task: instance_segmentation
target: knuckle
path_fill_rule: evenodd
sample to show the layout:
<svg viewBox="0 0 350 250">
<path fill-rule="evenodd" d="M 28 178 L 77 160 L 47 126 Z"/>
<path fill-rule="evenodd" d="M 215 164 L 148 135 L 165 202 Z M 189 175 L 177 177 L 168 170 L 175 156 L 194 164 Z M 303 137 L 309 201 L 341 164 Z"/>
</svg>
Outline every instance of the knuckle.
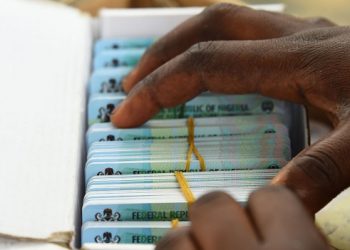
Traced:
<svg viewBox="0 0 350 250">
<path fill-rule="evenodd" d="M 162 62 L 165 62 L 167 59 L 168 57 L 167 53 L 168 54 L 166 46 L 166 42 L 164 42 L 164 38 L 161 38 L 161 39 L 157 41 L 151 46 L 147 48 L 140 61 L 144 61 L 147 59 L 149 59 L 156 58 Z"/>
<path fill-rule="evenodd" d="M 196 72 L 199 77 L 200 86 L 203 86 L 203 90 L 207 88 L 207 81 L 204 76 L 204 72 L 213 71 L 212 67 L 215 62 L 216 54 L 218 47 L 215 42 L 211 41 L 206 42 L 201 42 L 194 45 L 189 48 L 183 55 L 183 62 L 182 67 L 184 71 L 189 71 Z"/>
<path fill-rule="evenodd" d="M 291 45 L 296 44 L 293 61 L 298 72 L 303 80 L 299 81 L 301 93 L 303 93 L 307 102 L 330 113 L 330 108 L 321 101 L 315 98 L 316 95 L 334 105 L 349 99 L 350 93 L 348 82 L 350 78 L 350 72 L 348 69 L 350 65 L 350 56 L 345 52 L 350 50 L 350 45 L 342 41 L 346 38 L 346 30 L 342 28 L 324 28 L 320 29 L 315 29 L 311 31 L 304 31 L 288 38 L 294 41 L 288 41 Z M 331 111 L 333 116 L 337 116 L 335 106 Z"/>
<path fill-rule="evenodd" d="M 201 23 L 201 35 L 203 39 L 206 39 L 215 36 L 220 36 L 220 34 L 218 34 L 218 30 L 224 25 L 223 21 L 225 17 L 229 14 L 232 20 L 236 14 L 241 12 L 248 8 L 241 6 L 228 3 L 218 3 L 213 5 L 212 5 L 204 9 L 204 11 L 199 15 Z"/>
<path fill-rule="evenodd" d="M 135 90 L 139 90 L 143 88 L 145 91 L 144 90 L 144 95 L 148 95 L 148 99 L 152 101 L 155 107 L 160 110 L 161 109 L 164 107 L 167 107 L 167 105 L 160 100 L 158 91 L 155 83 L 159 82 L 159 75 L 157 71 L 155 71 L 148 75 L 136 85 Z"/>
<path fill-rule="evenodd" d="M 316 212 L 326 204 L 349 185 L 349 179 L 347 176 L 346 172 L 342 173 L 341 166 L 336 160 L 336 153 L 329 151 L 312 151 L 314 152 L 307 153 L 296 158 L 292 161 L 286 170 L 287 174 L 285 181 L 285 184 L 291 189 L 296 192 L 304 203 L 312 213 Z"/>
<path fill-rule="evenodd" d="M 207 41 L 209 42 L 201 42 L 197 43 L 192 46 L 184 53 L 185 61 L 188 61 L 189 65 L 199 70 L 203 70 L 206 69 L 209 63 L 215 54 L 217 48 L 216 47 L 215 42 L 211 41 Z"/>
<path fill-rule="evenodd" d="M 341 166 L 337 162 L 333 154 L 325 150 L 314 150 L 313 152 L 307 153 L 297 158 L 292 161 L 292 165 L 298 169 L 311 181 L 308 183 L 316 188 L 322 188 L 329 187 L 332 189 L 336 187 L 342 186 L 342 179 Z"/>
<path fill-rule="evenodd" d="M 212 42 L 200 42 L 193 45 L 185 52 L 185 56 L 186 56 L 192 60 L 193 60 L 194 57 L 197 58 L 201 59 L 208 51 Z"/>
</svg>

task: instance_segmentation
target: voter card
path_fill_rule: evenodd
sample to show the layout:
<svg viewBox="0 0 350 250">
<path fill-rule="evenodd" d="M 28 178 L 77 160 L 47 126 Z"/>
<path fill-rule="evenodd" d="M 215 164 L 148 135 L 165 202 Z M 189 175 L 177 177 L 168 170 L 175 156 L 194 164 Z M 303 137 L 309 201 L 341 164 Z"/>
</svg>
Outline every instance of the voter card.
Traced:
<svg viewBox="0 0 350 250">
<path fill-rule="evenodd" d="M 97 175 L 109 175 L 132 174 L 161 173 L 167 173 L 177 171 L 185 171 L 186 159 L 162 159 L 160 160 L 154 160 L 146 161 L 142 160 L 126 161 L 96 162 L 89 163 L 85 167 L 85 183 L 87 183 L 90 178 Z M 247 158 L 249 159 L 241 158 L 228 158 L 224 159 L 209 159 L 205 161 L 207 171 L 218 171 L 242 169 L 256 169 L 279 168 L 283 167 L 288 161 L 283 158 Z M 190 171 L 200 171 L 200 163 L 197 159 L 190 162 Z"/>
<path fill-rule="evenodd" d="M 98 127 L 96 127 L 87 132 L 87 146 L 89 147 L 93 142 L 106 140 L 113 141 L 140 140 L 177 139 L 183 139 L 188 137 L 188 127 L 177 127 L 171 128 L 167 127 L 161 128 L 149 128 L 145 127 L 131 128 L 126 128 L 122 129 L 118 128 L 105 130 Z M 228 126 L 206 127 L 202 126 L 195 129 L 194 134 L 194 138 L 213 137 L 219 137 L 248 134 L 261 134 L 276 133 L 288 135 L 288 128 L 282 124 L 266 124 L 248 124 L 245 126 L 234 127 Z"/>
<path fill-rule="evenodd" d="M 208 127 L 213 126 L 224 126 L 243 127 L 246 125 L 251 126 L 251 124 L 257 125 L 260 124 L 278 124 L 276 123 L 284 124 L 284 117 L 278 114 L 270 114 L 268 115 L 237 116 L 231 117 L 218 117 L 198 118 L 194 119 L 195 126 L 200 127 L 204 126 Z M 108 141 L 123 140 L 123 138 L 119 138 L 115 136 L 117 132 L 115 127 L 110 123 L 99 123 L 91 125 L 86 134 L 86 139 L 88 147 L 94 142 L 99 141 Z M 143 125 L 142 128 L 146 129 L 149 128 L 153 129 L 158 128 L 170 128 L 187 127 L 187 119 L 176 119 L 162 120 L 152 119 Z"/>
<path fill-rule="evenodd" d="M 141 222 L 119 221 L 118 223 L 100 222 L 87 222 L 83 224 L 82 229 L 82 240 L 83 246 L 87 243 L 94 243 L 127 244 L 156 244 L 172 227 L 171 221 L 147 221 Z M 178 226 L 188 226 L 189 222 L 182 221 L 178 223 Z"/>
<path fill-rule="evenodd" d="M 88 104 L 88 124 L 91 125 L 95 123 L 108 122 L 110 122 L 110 117 L 114 109 L 125 99 L 125 95 L 121 94 L 95 94 L 90 96 Z"/>
<path fill-rule="evenodd" d="M 183 104 L 173 108 L 164 108 L 152 118 L 155 119 L 173 119 L 193 117 L 195 118 L 204 117 L 212 117 L 229 116 L 246 115 L 277 114 L 284 115 L 284 119 L 286 120 L 286 124 L 289 124 L 289 116 L 286 114 L 287 110 L 286 102 L 276 100 L 258 95 L 218 95 L 202 94 Z M 108 98 L 108 102 L 116 106 L 119 102 L 127 97 L 121 93 L 115 93 L 115 98 L 113 101 L 113 94 L 105 96 Z M 89 117 L 89 123 L 90 125 L 97 122 L 106 122 L 97 119 Z M 94 104 L 94 109 L 97 110 L 101 108 L 98 104 Z M 103 99 L 103 95 L 99 98 Z"/>
<path fill-rule="evenodd" d="M 100 197 L 94 195 L 94 196 L 84 200 L 82 211 L 82 219 L 83 223 L 90 221 L 170 221 L 173 219 L 184 221 L 188 220 L 188 204 L 180 189 L 176 188 L 177 189 L 165 190 L 152 189 L 141 191 L 143 190 L 137 190 L 132 192 L 129 190 L 121 190 L 114 192 L 108 192 L 106 191 L 100 192 Z M 216 189 L 214 188 L 200 188 L 192 190 L 194 197 L 199 197 L 210 192 L 221 190 L 226 192 L 236 199 L 239 203 L 244 204 L 247 200 L 250 193 L 258 188 L 257 187 L 250 186 L 246 187 L 232 187 Z M 89 195 L 90 191 L 85 197 Z"/>
<path fill-rule="evenodd" d="M 138 48 L 136 49 L 130 49 L 110 50 L 102 51 L 94 57 L 93 63 L 94 67 L 94 70 L 101 69 L 99 68 L 114 67 L 127 66 L 132 67 L 136 65 L 145 51 L 145 49 Z"/>
<path fill-rule="evenodd" d="M 116 68 L 102 68 L 94 71 L 91 76 L 89 84 L 89 93 L 92 94 L 106 94 L 122 92 L 122 84 L 121 86 L 122 81 L 127 74 L 132 70 L 132 67 L 118 67 Z"/>
<path fill-rule="evenodd" d="M 96 41 L 94 49 L 95 56 L 101 52 L 101 51 L 110 50 L 128 49 L 131 48 L 146 48 L 150 46 L 155 40 L 154 38 L 119 38 L 117 39 L 114 38 L 110 39 L 100 39 Z"/>
</svg>

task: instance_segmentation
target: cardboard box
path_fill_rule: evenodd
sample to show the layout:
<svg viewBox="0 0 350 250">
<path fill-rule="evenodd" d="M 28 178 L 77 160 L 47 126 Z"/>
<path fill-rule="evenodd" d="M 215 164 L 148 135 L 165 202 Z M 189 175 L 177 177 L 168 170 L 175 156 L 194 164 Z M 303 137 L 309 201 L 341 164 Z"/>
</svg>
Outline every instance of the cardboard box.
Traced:
<svg viewBox="0 0 350 250">
<path fill-rule="evenodd" d="M 15 245 L 16 249 L 45 249 L 56 250 L 64 248 L 80 248 L 81 210 L 84 192 L 83 175 L 85 160 L 86 101 L 87 93 L 86 88 L 90 72 L 93 40 L 97 38 L 155 36 L 161 36 L 188 18 L 200 12 L 202 8 L 111 10 L 102 10 L 99 17 L 93 20 L 75 10 L 62 5 L 43 1 L 32 1 L 14 0 L 3 3 L 0 13 L 3 19 L 0 25 L 0 31 L 3 35 L 0 45 L 0 64 L 3 71 L 0 75 L 0 115 L 5 118 L 0 123 L 0 137 L 3 143 L 0 147 L 3 154 L 0 158 L 0 176 L 5 177 L 0 184 L 1 207 L 0 224 L 0 246 Z M 291 103 L 290 108 L 293 122 L 290 132 L 293 156 L 308 144 L 308 128 L 305 110 L 300 106 Z M 88 244 L 85 249 L 153 249 L 154 246 L 106 245 Z M 283 5 L 261 5 L 254 8 L 279 11 L 283 10 Z M 6 242 L 1 239 L 11 239 Z"/>
</svg>

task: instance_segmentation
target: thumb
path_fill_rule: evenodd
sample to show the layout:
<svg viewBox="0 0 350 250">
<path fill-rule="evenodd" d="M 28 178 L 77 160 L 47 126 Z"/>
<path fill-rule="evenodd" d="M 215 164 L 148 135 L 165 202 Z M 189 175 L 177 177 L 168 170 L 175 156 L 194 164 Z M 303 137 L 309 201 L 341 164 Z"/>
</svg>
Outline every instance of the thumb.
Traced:
<svg viewBox="0 0 350 250">
<path fill-rule="evenodd" d="M 317 212 L 339 193 L 350 185 L 350 121 L 341 123 L 328 137 L 319 141 L 313 145 L 299 153 L 293 160 L 286 165 L 276 177 L 272 180 L 272 184 L 280 184 L 285 185 L 294 191 L 301 199 L 308 210 L 312 213 Z"/>
</svg>

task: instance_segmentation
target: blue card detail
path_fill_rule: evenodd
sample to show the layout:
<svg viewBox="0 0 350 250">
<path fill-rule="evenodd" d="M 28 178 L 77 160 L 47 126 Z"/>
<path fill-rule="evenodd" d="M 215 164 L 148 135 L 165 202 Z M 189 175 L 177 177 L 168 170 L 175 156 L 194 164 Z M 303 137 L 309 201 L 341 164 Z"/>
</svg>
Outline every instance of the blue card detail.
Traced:
<svg viewBox="0 0 350 250">
<path fill-rule="evenodd" d="M 188 220 L 188 205 L 186 201 L 180 201 L 173 203 L 166 203 L 158 201 L 158 203 L 150 203 L 145 201 L 129 203 L 122 199 L 121 203 L 117 204 L 118 196 L 111 199 L 96 199 L 96 202 L 85 201 L 82 210 L 82 219 L 83 223 L 91 221 L 109 222 L 126 221 L 170 221 L 176 218 L 182 221 Z"/>
<path fill-rule="evenodd" d="M 118 93 L 116 94 L 99 94 L 91 95 L 88 105 L 88 124 L 91 125 L 95 123 L 111 122 L 110 121 L 110 117 L 115 107 L 116 107 L 125 99 L 125 95 L 123 94 Z"/>
<path fill-rule="evenodd" d="M 119 50 L 108 50 L 100 52 L 94 59 L 94 70 L 102 68 L 110 67 L 131 66 L 131 67 L 136 65 L 145 51 L 145 49 L 123 49 Z"/>
<path fill-rule="evenodd" d="M 91 146 L 93 142 L 112 141 L 118 141 L 121 139 L 116 138 L 114 134 L 110 133 L 115 129 L 111 123 L 95 123 L 97 124 L 92 124 L 89 128 L 86 134 L 86 136 L 87 150 Z"/>
<path fill-rule="evenodd" d="M 95 54 L 96 55 L 101 52 L 105 50 L 114 50 L 132 48 L 146 48 L 150 46 L 155 40 L 156 39 L 150 38 L 141 38 L 137 39 L 133 38 L 127 38 L 123 39 L 101 39 L 96 42 L 94 50 Z"/>
<path fill-rule="evenodd" d="M 120 160 L 100 159 L 102 160 L 91 161 L 85 165 L 85 184 L 87 185 L 88 181 L 94 176 L 101 176 L 122 175 L 127 174 L 170 173 L 176 171 L 183 171 L 186 160 L 182 159 L 177 160 L 161 159 L 148 161 L 138 160 L 133 160 L 129 161 L 125 160 Z M 207 171 L 229 171 L 239 169 L 276 169 L 284 165 L 287 161 L 281 158 L 276 159 L 274 158 L 259 158 L 247 159 L 241 158 L 243 159 L 229 159 L 221 160 L 213 159 L 207 162 Z M 198 160 L 193 160 L 190 164 L 190 171 L 195 172 L 200 171 L 200 164 Z"/>
<path fill-rule="evenodd" d="M 120 222 L 116 223 L 96 222 L 85 222 L 82 228 L 82 243 L 90 243 L 125 244 L 154 244 L 158 242 L 170 229 L 170 227 L 145 225 L 136 225 L 132 222 Z M 130 224 L 132 225 L 125 225 Z"/>
<path fill-rule="evenodd" d="M 99 94 L 108 93 L 117 93 L 122 91 L 122 88 L 121 83 L 123 79 L 132 69 L 132 67 L 119 67 L 115 68 L 102 68 L 97 70 L 92 73 L 89 84 L 89 93 L 92 94 L 96 94 L 101 93 Z"/>
<path fill-rule="evenodd" d="M 118 230 L 114 229 L 115 230 L 112 230 L 108 228 L 91 228 L 87 226 L 84 226 L 86 227 L 82 229 L 82 243 L 122 243 L 121 238 L 118 234 Z"/>
</svg>

